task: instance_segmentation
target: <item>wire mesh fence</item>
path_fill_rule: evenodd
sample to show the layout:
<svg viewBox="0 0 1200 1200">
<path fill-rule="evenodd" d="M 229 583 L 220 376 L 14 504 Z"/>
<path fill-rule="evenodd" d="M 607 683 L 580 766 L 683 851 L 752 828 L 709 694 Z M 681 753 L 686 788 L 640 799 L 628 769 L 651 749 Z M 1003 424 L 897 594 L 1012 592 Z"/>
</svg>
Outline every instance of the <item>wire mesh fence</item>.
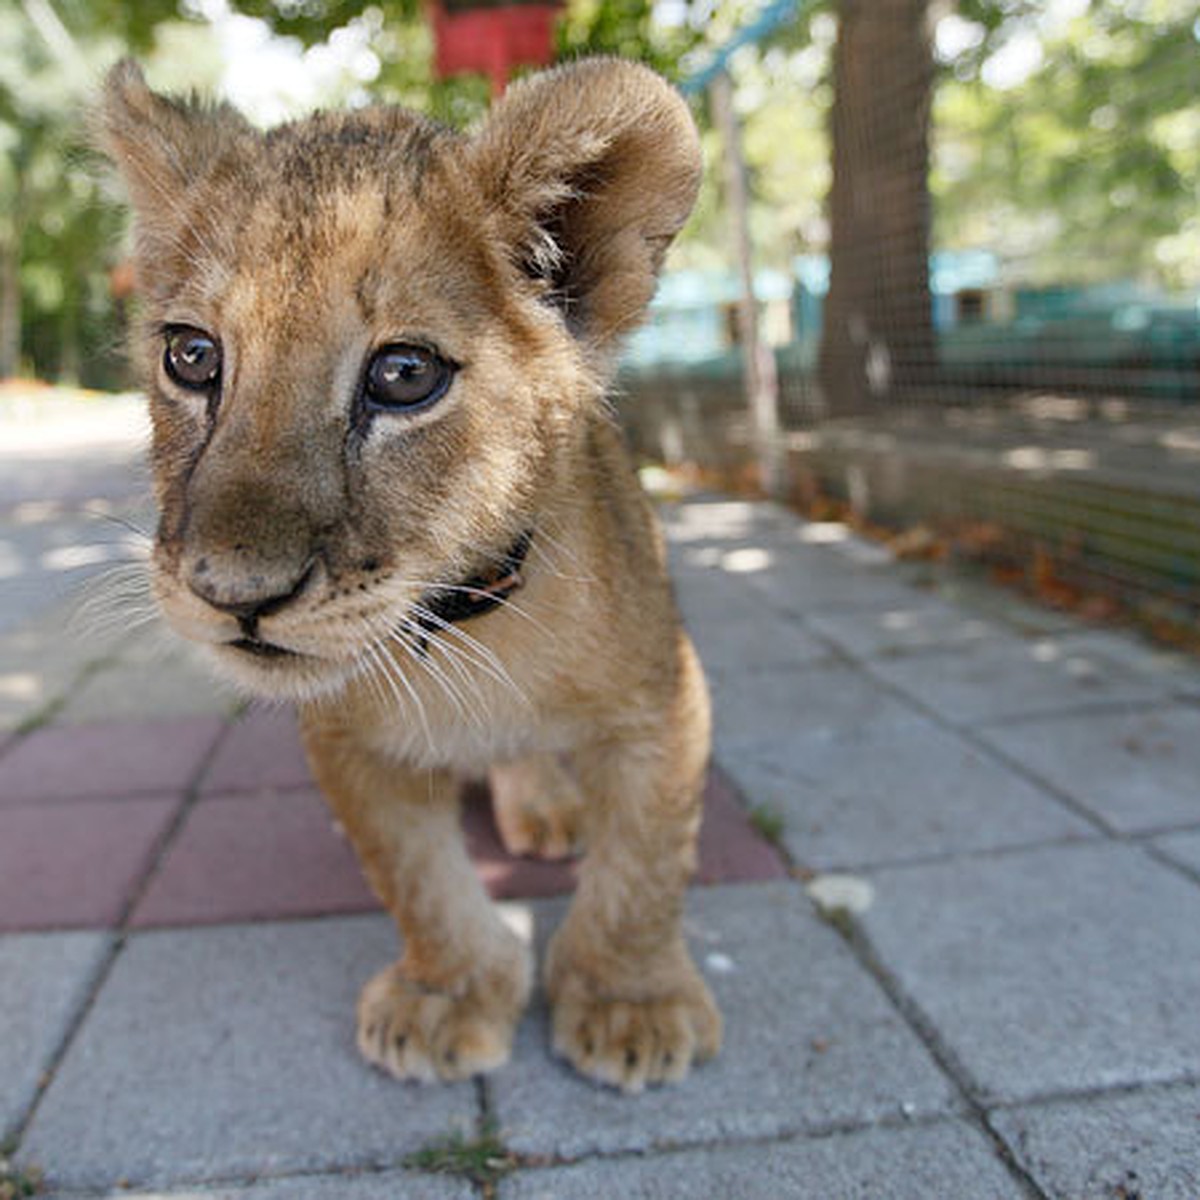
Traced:
<svg viewBox="0 0 1200 1200">
<path fill-rule="evenodd" d="M 833 86 L 828 151 L 832 165 L 826 246 L 809 246 L 791 265 L 783 336 L 776 336 L 781 436 L 788 455 L 784 487 L 800 502 L 835 499 L 863 520 L 931 530 L 930 545 L 986 559 L 1064 595 L 1072 589 L 1195 626 L 1200 608 L 1200 11 L 1192 0 L 1057 0 L 1042 5 L 991 5 L 1010 17 L 989 28 L 980 2 L 937 17 L 925 0 L 843 0 L 829 71 Z M 753 458 L 754 434 L 740 394 L 736 345 L 695 361 L 669 363 L 645 354 L 625 374 L 623 410 L 639 449 L 653 457 L 737 472 Z M 670 329 L 670 304 L 660 304 L 655 321 Z"/>
</svg>

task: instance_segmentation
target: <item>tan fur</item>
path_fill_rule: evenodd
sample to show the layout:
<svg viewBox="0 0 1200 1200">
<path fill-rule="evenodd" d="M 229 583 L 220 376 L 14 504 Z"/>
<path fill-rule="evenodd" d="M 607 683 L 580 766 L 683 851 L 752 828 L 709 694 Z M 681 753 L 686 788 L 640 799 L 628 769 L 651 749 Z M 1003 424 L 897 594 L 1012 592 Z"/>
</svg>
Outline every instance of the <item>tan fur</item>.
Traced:
<svg viewBox="0 0 1200 1200">
<path fill-rule="evenodd" d="M 153 563 L 155 588 L 170 624 L 206 647 L 218 669 L 254 693 L 297 701 L 311 767 L 404 938 L 404 958 L 368 983 L 359 1005 L 359 1046 L 367 1060 L 404 1078 L 458 1078 L 502 1064 L 531 985 L 528 952 L 493 913 L 465 854 L 458 826 L 457 780 L 492 768 L 500 825 L 513 849 L 561 854 L 587 835 L 580 888 L 545 966 L 557 1050 L 588 1076 L 629 1089 L 679 1077 L 720 1045 L 720 1018 L 680 936 L 683 893 L 693 862 L 710 727 L 704 677 L 675 613 L 657 532 L 603 398 L 620 336 L 643 316 L 665 249 L 692 207 L 699 171 L 697 136 L 682 101 L 647 69 L 594 59 L 516 84 L 477 134 L 463 137 L 395 108 L 315 117 L 261 135 L 233 111 L 154 95 L 130 63 L 113 69 L 99 116 L 100 137 L 126 180 L 136 219 L 136 261 L 145 314 L 134 347 L 152 403 L 154 470 L 161 517 Z M 426 412 L 364 415 L 356 397 L 367 359 L 381 345 L 418 341 L 461 365 L 447 394 Z M 410 626 L 413 609 L 435 584 L 453 585 L 496 564 L 525 529 L 534 533 L 521 590 L 494 612 L 428 633 L 423 655 Z M 177 386 L 163 369 L 165 325 L 194 326 L 221 340 L 221 393 L 208 398 Z M 283 597 L 255 617 L 256 636 L 292 654 L 265 659 L 233 646 L 243 628 L 229 609 Z"/>
</svg>

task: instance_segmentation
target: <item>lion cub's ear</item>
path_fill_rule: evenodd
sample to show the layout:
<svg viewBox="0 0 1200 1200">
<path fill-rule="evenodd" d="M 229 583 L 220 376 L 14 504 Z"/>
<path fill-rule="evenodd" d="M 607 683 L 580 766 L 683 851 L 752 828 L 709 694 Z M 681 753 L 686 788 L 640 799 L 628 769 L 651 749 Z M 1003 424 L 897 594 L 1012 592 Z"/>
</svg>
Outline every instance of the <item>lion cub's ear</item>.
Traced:
<svg viewBox="0 0 1200 1200">
<path fill-rule="evenodd" d="M 665 251 L 691 211 L 699 184 L 701 160 L 698 136 L 685 103 L 665 81 L 645 67 L 615 59 L 592 59 L 559 68 L 513 84 L 470 146 L 477 177 L 492 208 L 501 214 L 503 233 L 527 273 L 546 282 L 549 296 L 563 308 L 569 326 L 590 350 L 607 359 L 620 335 L 638 323 L 652 296 Z"/>
<path fill-rule="evenodd" d="M 178 209 L 176 198 L 192 184 L 203 178 L 222 155 L 226 154 L 240 141 L 253 135 L 252 127 L 230 105 L 206 105 L 196 100 L 180 100 L 159 95 L 149 88 L 137 64 L 124 58 L 109 71 L 93 122 L 94 135 L 102 150 L 113 160 L 125 182 L 131 202 L 140 222 L 171 224 Z"/>
</svg>

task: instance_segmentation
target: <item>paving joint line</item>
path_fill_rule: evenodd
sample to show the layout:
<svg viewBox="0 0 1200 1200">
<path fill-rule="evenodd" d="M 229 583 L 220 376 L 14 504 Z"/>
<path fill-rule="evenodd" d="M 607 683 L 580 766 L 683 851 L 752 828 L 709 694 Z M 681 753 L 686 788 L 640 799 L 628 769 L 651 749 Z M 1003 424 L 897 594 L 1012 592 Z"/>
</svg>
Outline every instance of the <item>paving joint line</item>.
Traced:
<svg viewBox="0 0 1200 1200">
<path fill-rule="evenodd" d="M 899 1113 L 886 1114 L 873 1120 L 858 1120 L 848 1118 L 798 1126 L 770 1134 L 711 1138 L 704 1140 L 675 1139 L 653 1143 L 646 1149 L 629 1148 L 589 1151 L 577 1155 L 532 1153 L 517 1156 L 518 1164 L 516 1171 L 534 1173 L 591 1162 L 615 1163 L 669 1158 L 704 1151 L 715 1151 L 802 1145 L 875 1132 L 932 1129 L 970 1123 L 970 1112 L 961 1108 L 941 1113 L 930 1113 L 909 1117 Z M 1032 1194 L 1037 1200 L 1047 1200 L 1036 1188 Z M 982 1132 L 989 1143 L 994 1140 L 986 1127 Z"/>
<path fill-rule="evenodd" d="M 885 870 L 903 870 L 942 865 L 962 861 L 987 861 L 1047 849 L 1106 844 L 1111 841 L 1127 842 L 1134 845 L 1140 844 L 1140 839 L 1160 836 L 1172 832 L 1200 832 L 1200 825 L 1192 823 L 1179 828 L 1125 835 L 1109 834 L 1101 830 L 1078 834 L 1071 833 L 1007 845 L 943 851 L 904 858 L 892 858 L 865 862 L 837 862 L 823 866 L 789 853 L 793 872 L 803 872 L 816 876 L 832 874 L 857 874 L 866 875 Z M 736 768 L 722 768 L 737 796 L 749 810 L 746 790 L 736 779 Z M 771 766 L 754 768 L 783 785 L 790 781 L 787 771 Z M 778 852 L 782 852 L 782 844 L 771 842 L 772 847 Z"/>
<path fill-rule="evenodd" d="M 856 670 L 872 683 L 922 716 L 942 730 L 960 738 L 987 758 L 1013 772 L 1081 819 L 1108 839 L 1120 838 L 1120 832 L 1101 817 L 1091 811 L 1067 792 L 1043 777 L 1024 763 L 981 737 L 974 726 L 957 724 L 909 692 L 871 670 L 869 663 L 848 652 L 844 652 L 844 663 Z M 812 630 L 814 636 L 825 640 L 818 631 Z"/>
<path fill-rule="evenodd" d="M 989 1113 L 1011 1112 L 1029 1108 L 1040 1108 L 1069 1103 L 1088 1103 L 1102 1100 L 1156 1093 L 1182 1092 L 1200 1086 L 1200 1072 L 1190 1071 L 1174 1079 L 1146 1080 L 1131 1081 L 1126 1083 L 1033 1093 L 1026 1097 L 1015 1099 L 998 1099 L 987 1105 Z"/>
<path fill-rule="evenodd" d="M 1000 1160 L 1031 1200 L 1053 1200 L 1051 1194 L 1042 1189 L 1033 1176 L 1020 1162 L 1012 1149 L 993 1127 L 989 1119 L 989 1107 L 982 1096 L 977 1094 L 969 1072 L 952 1048 L 945 1043 L 935 1025 L 887 969 L 859 924 L 852 916 L 849 922 L 832 926 L 918 1037 L 937 1065 L 954 1086 L 974 1123 L 989 1142 Z"/>
<path fill-rule="evenodd" d="M 390 1175 L 412 1178 L 465 1178 L 439 1171 L 427 1171 L 406 1167 L 399 1158 L 395 1163 L 363 1163 L 348 1167 L 319 1167 L 280 1171 L 254 1170 L 245 1174 L 181 1177 L 158 1183 L 150 1181 L 124 1181 L 80 1187 L 54 1187 L 53 1196 L 58 1200 L 108 1200 L 120 1196 L 135 1200 L 204 1200 L 219 1189 L 231 1188 L 252 1190 L 262 1185 L 270 1186 L 295 1180 L 343 1181 Z"/>
<path fill-rule="evenodd" d="M 1178 861 L 1155 846 L 1149 841 L 1137 843 L 1148 855 L 1161 865 L 1181 876 L 1188 882 L 1200 887 L 1200 870 Z"/>
<path fill-rule="evenodd" d="M 40 1077 L 35 1095 L 21 1119 L 17 1121 L 12 1136 L 15 1146 L 19 1148 L 59 1069 L 92 1011 L 132 933 L 128 926 L 128 920 L 161 867 L 167 850 L 199 797 L 199 785 L 213 758 L 225 740 L 236 721 L 228 720 L 201 759 L 184 789 L 184 799 L 179 812 L 158 840 L 152 862 L 142 876 L 139 887 L 135 887 L 113 926 L 106 926 L 103 931 L 112 935 L 107 952 L 95 971 L 86 994 L 73 1014 L 61 1039 Z"/>
<path fill-rule="evenodd" d="M 950 851 L 904 858 L 896 858 L 865 862 L 838 863 L 827 866 L 816 866 L 801 859 L 796 866 L 815 875 L 850 874 L 867 876 L 881 871 L 906 870 L 940 866 L 961 862 L 991 861 L 1029 853 L 1044 849 L 1068 849 L 1080 846 L 1103 845 L 1112 840 L 1100 833 L 1095 832 L 1087 834 L 1067 834 L 1042 840 L 1028 841 L 1009 845 Z"/>
<path fill-rule="evenodd" d="M 240 716 L 225 718 L 218 734 L 201 758 L 183 790 L 183 802 L 156 844 L 150 862 L 140 879 L 139 885 L 133 888 L 115 923 L 116 930 L 125 938 L 130 934 L 129 920 L 161 871 L 169 852 L 193 810 L 201 799 L 201 784 L 213 761 L 240 720 Z"/>
<path fill-rule="evenodd" d="M 597 1161 L 612 1163 L 666 1159 L 707 1150 L 736 1150 L 744 1148 L 800 1145 L 873 1132 L 932 1129 L 964 1122 L 965 1112 L 953 1111 L 908 1117 L 898 1113 L 885 1115 L 873 1120 L 855 1120 L 851 1118 L 801 1126 L 771 1134 L 657 1142 L 645 1149 L 627 1148 L 587 1152 L 573 1156 L 533 1152 L 526 1154 L 511 1152 L 517 1164 L 507 1176 L 540 1172 Z M 56 1188 L 54 1194 L 66 1200 L 103 1200 L 118 1191 L 128 1194 L 131 1200 L 167 1200 L 180 1189 L 200 1189 L 203 1195 L 224 1187 L 249 1188 L 298 1180 L 333 1181 L 386 1176 L 452 1179 L 467 1182 L 467 1177 L 454 1172 L 422 1170 L 404 1165 L 405 1154 L 393 1162 L 365 1162 L 343 1167 L 318 1167 L 209 1176 L 184 1176 L 157 1184 L 147 1181 L 128 1185 L 106 1184 L 73 1188 Z M 484 1198 L 488 1194 L 476 1184 L 476 1194 Z"/>
<path fill-rule="evenodd" d="M 1151 714 L 1177 706 L 1179 702 L 1165 693 L 1161 698 L 1154 698 L 1143 700 L 1119 699 L 1087 701 L 1058 708 L 1031 713 L 1013 714 L 1006 713 L 960 724 L 956 728 L 986 730 L 994 728 L 1007 729 L 1050 721 L 1110 715 L 1138 716 L 1144 714 Z"/>
<path fill-rule="evenodd" d="M 1181 702 L 1176 698 L 1142 701 L 1117 701 L 1033 717 L 1023 717 L 961 725 L 952 721 L 914 695 L 871 670 L 869 662 L 846 651 L 845 662 L 942 729 L 960 737 L 975 749 L 1021 777 L 1097 830 L 1106 840 L 1127 845 L 1144 845 L 1147 839 L 1175 832 L 1187 832 L 1196 827 L 1195 823 L 1149 831 L 1132 831 L 1122 830 L 1019 759 L 987 740 L 979 731 L 994 727 L 1009 728 L 1038 721 L 1064 719 L 1119 713 L 1133 716 L 1169 710 Z M 1164 856 L 1151 846 L 1145 846 L 1153 856 L 1186 876 L 1192 882 L 1200 883 L 1200 875 Z M 1085 838 L 1066 838 L 1061 842 L 1045 842 L 1045 846 L 1072 842 L 1086 842 Z M 1014 848 L 1000 848 L 990 853 L 1003 854 Z M 818 630 L 808 630 L 815 636 L 824 639 Z M 976 857 L 979 852 L 969 852 L 962 857 Z"/>
<path fill-rule="evenodd" d="M 975 1126 L 992 1146 L 1000 1160 L 1030 1200 L 1052 1200 L 1020 1162 L 1006 1142 L 996 1132 L 988 1121 L 987 1108 L 975 1094 L 969 1073 L 949 1046 L 945 1044 L 932 1023 L 887 970 L 857 923 L 853 921 L 845 928 L 829 923 L 863 968 L 874 980 L 956 1090 Z M 834 649 L 836 656 L 869 681 L 929 718 L 942 728 L 961 735 L 967 732 L 944 721 L 941 716 L 903 690 L 876 676 L 857 657 L 813 628 L 802 618 L 794 618 L 801 629 Z M 795 867 L 791 854 L 781 846 L 784 860 Z M 1087 814 L 1089 823 L 1108 833 L 1091 815 Z M 991 748 L 981 743 L 980 748 L 991 754 Z"/>
</svg>

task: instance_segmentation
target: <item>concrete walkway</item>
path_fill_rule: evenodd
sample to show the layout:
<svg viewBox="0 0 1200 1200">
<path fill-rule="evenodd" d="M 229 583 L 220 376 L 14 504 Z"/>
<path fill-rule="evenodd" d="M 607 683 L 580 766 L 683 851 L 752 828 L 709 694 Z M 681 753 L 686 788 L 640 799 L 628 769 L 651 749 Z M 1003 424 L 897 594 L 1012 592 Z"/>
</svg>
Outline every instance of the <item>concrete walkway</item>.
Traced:
<svg viewBox="0 0 1200 1200">
<path fill-rule="evenodd" d="M 1116 633 L 1095 631 L 993 594 L 914 586 L 905 570 L 835 526 L 805 524 L 774 507 L 703 498 L 664 507 L 681 602 L 714 686 L 718 731 L 700 880 L 689 897 L 688 936 L 727 1017 L 726 1049 L 682 1085 L 629 1099 L 581 1081 L 550 1056 L 542 1004 L 523 1023 L 512 1063 L 484 1082 L 441 1087 L 401 1086 L 365 1068 L 353 1050 L 352 1011 L 358 987 L 396 947 L 307 776 L 288 715 L 237 708 L 176 647 L 136 623 L 141 604 L 131 575 L 115 608 L 94 600 L 84 634 L 63 633 L 71 582 L 137 546 L 123 520 L 146 526 L 130 445 L 70 469 L 69 445 L 31 469 L 27 447 L 6 451 L 0 431 L 0 854 L 0 1125 L 10 1182 L 40 1168 L 48 1195 L 250 1200 L 499 1197 L 882 1197 L 1080 1197 L 1196 1200 L 1200 1178 L 1200 669 Z M 570 869 L 507 861 L 478 797 L 466 822 L 478 867 L 515 924 L 540 942 L 561 915 Z"/>
</svg>

